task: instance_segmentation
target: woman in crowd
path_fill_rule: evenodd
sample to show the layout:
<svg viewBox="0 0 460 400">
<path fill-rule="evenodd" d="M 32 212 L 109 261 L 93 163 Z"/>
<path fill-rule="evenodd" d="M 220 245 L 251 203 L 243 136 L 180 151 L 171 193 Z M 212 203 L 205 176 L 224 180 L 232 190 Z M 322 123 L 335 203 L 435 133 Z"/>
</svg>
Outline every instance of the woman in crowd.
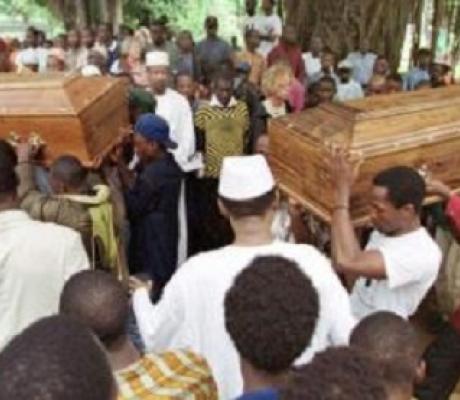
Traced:
<svg viewBox="0 0 460 400">
<path fill-rule="evenodd" d="M 284 116 L 293 111 L 288 101 L 289 97 L 289 93 L 294 76 L 290 67 L 284 64 L 275 64 L 266 71 L 262 79 L 262 90 L 266 98 L 262 103 L 265 113 L 266 118 L 276 118 Z"/>
</svg>

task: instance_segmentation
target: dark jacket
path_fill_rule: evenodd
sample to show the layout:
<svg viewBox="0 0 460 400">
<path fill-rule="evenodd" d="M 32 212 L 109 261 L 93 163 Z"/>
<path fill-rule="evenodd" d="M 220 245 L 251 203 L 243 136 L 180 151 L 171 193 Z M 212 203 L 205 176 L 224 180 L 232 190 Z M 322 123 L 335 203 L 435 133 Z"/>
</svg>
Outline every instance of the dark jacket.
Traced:
<svg viewBox="0 0 460 400">
<path fill-rule="evenodd" d="M 182 180 L 182 171 L 170 154 L 166 154 L 162 159 L 153 162 L 143 168 L 140 172 L 133 188 L 124 193 L 128 217 L 131 223 L 130 266 L 136 272 L 148 274 L 155 283 L 157 288 L 165 285 L 176 269 L 179 233 L 178 212 L 179 198 Z"/>
</svg>

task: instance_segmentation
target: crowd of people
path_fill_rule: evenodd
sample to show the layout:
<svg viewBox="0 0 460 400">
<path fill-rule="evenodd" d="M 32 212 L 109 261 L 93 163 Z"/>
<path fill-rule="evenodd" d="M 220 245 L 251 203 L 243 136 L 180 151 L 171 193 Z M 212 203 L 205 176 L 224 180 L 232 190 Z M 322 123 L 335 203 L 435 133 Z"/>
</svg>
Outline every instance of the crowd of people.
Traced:
<svg viewBox="0 0 460 400">
<path fill-rule="evenodd" d="M 436 213 L 453 239 L 460 238 L 460 199 L 446 184 L 421 175 L 413 168 L 396 165 L 377 174 L 368 190 L 372 230 L 356 232 L 352 222 L 350 197 L 359 169 L 344 148 L 331 149 L 329 166 L 334 188 L 333 218 L 329 228 L 277 189 L 267 158 L 270 147 L 267 121 L 331 102 L 340 102 L 396 92 L 434 89 L 454 83 L 448 66 L 434 62 L 431 50 L 419 49 L 413 68 L 403 76 L 393 73 L 386 57 L 373 53 L 364 39 L 357 50 L 340 58 L 318 37 L 310 37 L 310 51 L 303 53 L 294 27 L 282 24 L 273 0 L 247 0 L 243 30 L 244 50 L 219 37 L 219 19 L 209 16 L 204 23 L 206 37 L 197 44 L 189 31 L 174 32 L 163 17 L 135 30 L 122 26 L 115 37 L 112 26 L 103 23 L 96 29 L 71 30 L 50 41 L 44 33 L 29 27 L 24 41 L 0 40 L 0 71 L 19 74 L 76 73 L 88 78 L 107 74 L 127 82 L 131 128 L 97 169 L 87 169 L 73 154 L 63 154 L 46 167 L 42 161 L 42 142 L 26 137 L 0 141 L 0 399 L 69 400 L 208 399 L 447 400 L 460 379 L 460 298 L 455 298 L 450 312 L 427 349 L 422 347 L 413 319 L 437 282 L 444 255 L 434 237 L 423 203 L 428 193 L 441 197 Z"/>
</svg>

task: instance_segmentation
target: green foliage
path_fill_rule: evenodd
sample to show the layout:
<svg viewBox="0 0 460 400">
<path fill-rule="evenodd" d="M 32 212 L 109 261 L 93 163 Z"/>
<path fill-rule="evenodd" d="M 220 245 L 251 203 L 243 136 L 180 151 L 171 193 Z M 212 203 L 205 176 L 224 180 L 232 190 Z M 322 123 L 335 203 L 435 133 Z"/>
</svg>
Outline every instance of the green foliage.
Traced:
<svg viewBox="0 0 460 400">
<path fill-rule="evenodd" d="M 244 0 L 124 0 L 124 6 L 125 18 L 129 24 L 137 24 L 143 20 L 143 16 L 147 14 L 155 18 L 165 15 L 169 19 L 171 26 L 177 29 L 186 29 L 192 31 L 195 37 L 200 38 L 204 33 L 203 24 L 207 15 L 216 15 L 219 19 L 221 23 L 220 31 L 222 36 L 228 38 L 232 36 L 239 36 L 240 32 L 238 21 L 238 15 L 242 15 L 244 11 Z"/>
<path fill-rule="evenodd" d="M 4 33 L 9 33 L 7 27 L 9 25 L 13 22 L 25 24 L 38 25 L 41 29 L 45 29 L 49 35 L 56 34 L 62 30 L 62 24 L 58 21 L 57 21 L 48 7 L 48 0 L 0 0 L 0 20 L 1 24 L 4 29 L 0 29 Z M 12 34 L 16 34 L 18 32 L 11 32 Z"/>
</svg>

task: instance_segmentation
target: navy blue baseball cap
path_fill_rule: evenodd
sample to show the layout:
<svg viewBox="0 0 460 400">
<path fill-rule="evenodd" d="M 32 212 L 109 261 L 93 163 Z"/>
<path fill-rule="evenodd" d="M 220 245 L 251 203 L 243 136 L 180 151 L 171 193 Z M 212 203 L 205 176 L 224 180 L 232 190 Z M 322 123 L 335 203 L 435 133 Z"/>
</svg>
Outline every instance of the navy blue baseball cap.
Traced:
<svg viewBox="0 0 460 400">
<path fill-rule="evenodd" d="M 147 113 L 141 115 L 137 120 L 134 128 L 134 132 L 142 136 L 146 139 L 162 144 L 168 149 L 176 149 L 178 144 L 171 140 L 170 135 L 170 129 L 168 123 L 161 117 L 157 115 L 151 113 Z"/>
</svg>

